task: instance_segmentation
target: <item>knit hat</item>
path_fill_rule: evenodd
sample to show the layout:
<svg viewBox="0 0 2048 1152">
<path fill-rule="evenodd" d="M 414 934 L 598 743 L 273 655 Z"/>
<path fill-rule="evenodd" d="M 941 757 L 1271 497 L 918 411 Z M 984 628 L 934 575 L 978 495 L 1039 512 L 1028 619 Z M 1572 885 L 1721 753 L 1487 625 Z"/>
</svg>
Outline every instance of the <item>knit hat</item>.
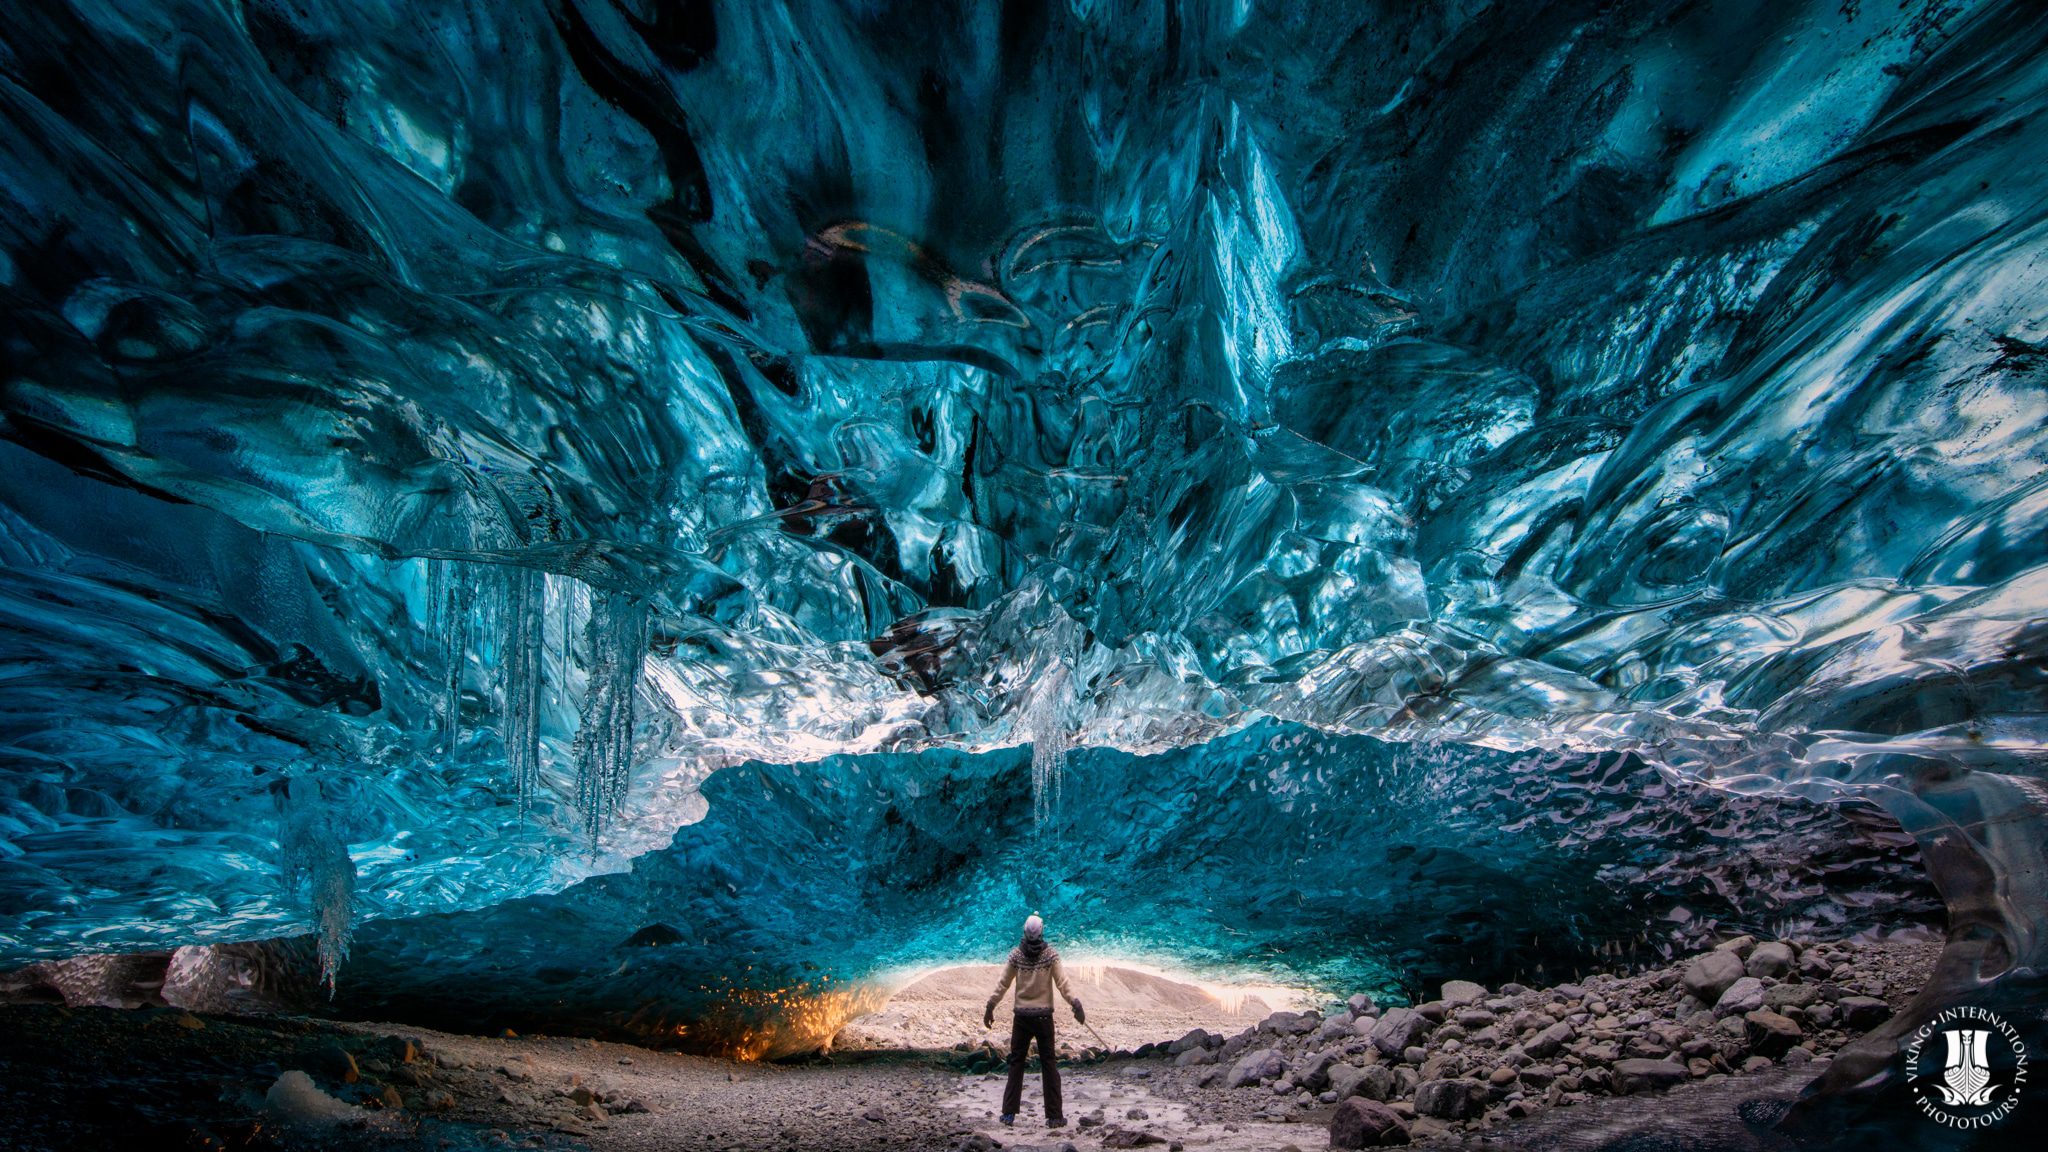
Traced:
<svg viewBox="0 0 2048 1152">
<path fill-rule="evenodd" d="M 1039 915 L 1035 911 L 1026 920 L 1023 925 L 1023 937 L 1028 940 L 1041 939 L 1043 935 L 1043 923 Z"/>
</svg>

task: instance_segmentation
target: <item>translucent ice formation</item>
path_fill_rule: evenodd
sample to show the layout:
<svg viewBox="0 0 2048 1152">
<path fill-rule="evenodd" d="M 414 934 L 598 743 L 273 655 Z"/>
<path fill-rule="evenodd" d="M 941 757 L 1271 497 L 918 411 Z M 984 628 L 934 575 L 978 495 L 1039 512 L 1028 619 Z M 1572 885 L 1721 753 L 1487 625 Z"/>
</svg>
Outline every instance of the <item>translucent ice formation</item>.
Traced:
<svg viewBox="0 0 2048 1152">
<path fill-rule="evenodd" d="M 0 952 L 15 959 L 322 931 L 338 961 L 347 920 L 483 908 L 621 867 L 706 811 L 699 784 L 733 763 L 1036 744 L 1037 818 L 1056 827 L 1077 795 L 1068 749 L 1175 750 L 1273 717 L 1333 734 L 1640 759 L 1668 778 L 1735 792 L 1876 801 L 1916 834 L 1962 934 L 1938 998 L 2048 964 L 2041 777 L 2048 621 L 2048 259 L 2048 12 L 2018 0 L 1368 6 L 825 3 L 55 1 L 15 13 L 0 34 L 0 599 L 7 683 L 0 741 Z"/>
</svg>

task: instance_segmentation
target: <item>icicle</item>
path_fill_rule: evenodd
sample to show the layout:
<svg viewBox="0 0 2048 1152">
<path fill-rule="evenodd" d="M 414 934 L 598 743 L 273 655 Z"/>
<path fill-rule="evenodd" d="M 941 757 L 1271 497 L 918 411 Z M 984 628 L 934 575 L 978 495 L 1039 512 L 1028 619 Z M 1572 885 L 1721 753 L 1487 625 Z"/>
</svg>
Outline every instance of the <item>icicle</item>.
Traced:
<svg viewBox="0 0 2048 1152">
<path fill-rule="evenodd" d="M 573 747 L 576 770 L 576 795 L 593 845 L 623 805 L 630 780 L 635 697 L 641 674 L 646 642 L 646 609 L 642 603 L 617 591 L 593 595 L 592 611 L 586 634 L 592 660 L 584 709 Z"/>
<path fill-rule="evenodd" d="M 353 901 L 356 873 L 344 842 L 335 830 L 316 779 L 300 776 L 279 781 L 272 789 L 280 816 L 281 875 L 288 892 L 306 888 L 317 931 L 322 978 L 332 999 L 339 969 L 348 955 L 352 936 Z"/>
<path fill-rule="evenodd" d="M 468 655 L 471 610 L 476 598 L 475 579 L 469 565 L 453 560 L 435 559 L 430 561 L 430 594 L 434 616 L 430 623 L 439 632 L 444 675 L 442 686 L 442 746 L 444 754 L 451 761 L 456 757 L 461 729 L 461 692 Z"/>
<path fill-rule="evenodd" d="M 1034 823 L 1043 825 L 1057 815 L 1067 758 L 1072 742 L 1060 707 L 1067 694 L 1068 672 L 1060 665 L 1046 680 L 1031 701 L 1026 717 L 1027 727 L 1032 739 L 1032 786 Z"/>
<path fill-rule="evenodd" d="M 509 776 L 518 796 L 519 812 L 524 819 L 532 805 L 539 781 L 539 744 L 546 616 L 545 585 L 540 572 L 517 567 L 509 572 L 504 617 L 506 624 L 503 655 L 500 671 L 503 697 L 501 731 Z"/>
</svg>

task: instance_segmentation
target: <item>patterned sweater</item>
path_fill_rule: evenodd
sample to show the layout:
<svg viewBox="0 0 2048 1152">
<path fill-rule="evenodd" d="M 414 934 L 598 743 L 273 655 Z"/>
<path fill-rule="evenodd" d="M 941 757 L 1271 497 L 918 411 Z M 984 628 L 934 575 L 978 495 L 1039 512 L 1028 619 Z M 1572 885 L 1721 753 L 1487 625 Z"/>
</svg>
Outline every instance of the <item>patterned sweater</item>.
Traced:
<svg viewBox="0 0 2048 1152">
<path fill-rule="evenodd" d="M 1053 988 L 1071 1005 L 1076 1003 L 1062 968 L 1059 954 L 1053 946 L 1042 943 L 1035 951 L 1022 944 L 1010 952 L 1001 981 L 988 1003 L 992 1011 L 1014 982 L 1016 990 L 1014 1011 L 1024 1015 L 1050 1015 L 1053 1009 Z"/>
</svg>

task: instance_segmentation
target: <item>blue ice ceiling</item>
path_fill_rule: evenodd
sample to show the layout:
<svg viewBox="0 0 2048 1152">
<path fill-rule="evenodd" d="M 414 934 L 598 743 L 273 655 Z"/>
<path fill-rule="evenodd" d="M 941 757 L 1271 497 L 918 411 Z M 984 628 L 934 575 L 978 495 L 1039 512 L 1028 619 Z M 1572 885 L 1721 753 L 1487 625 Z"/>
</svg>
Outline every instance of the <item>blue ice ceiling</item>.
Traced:
<svg viewBox="0 0 2048 1152">
<path fill-rule="evenodd" d="M 1494 754 L 1633 757 L 1665 777 L 1752 795 L 1873 799 L 1922 839 L 1951 910 L 2001 942 L 1987 975 L 2040 951 L 2042 713 L 2048 694 L 2048 126 L 2048 14 L 2028 3 L 1098 4 L 47 2 L 0 28 L 0 954 L 15 958 L 324 931 L 333 961 L 352 921 L 486 909 L 619 869 L 704 816 L 713 772 L 850 755 L 1030 748 L 1036 808 L 1097 748 L 1167 753 L 1265 722 Z"/>
</svg>

